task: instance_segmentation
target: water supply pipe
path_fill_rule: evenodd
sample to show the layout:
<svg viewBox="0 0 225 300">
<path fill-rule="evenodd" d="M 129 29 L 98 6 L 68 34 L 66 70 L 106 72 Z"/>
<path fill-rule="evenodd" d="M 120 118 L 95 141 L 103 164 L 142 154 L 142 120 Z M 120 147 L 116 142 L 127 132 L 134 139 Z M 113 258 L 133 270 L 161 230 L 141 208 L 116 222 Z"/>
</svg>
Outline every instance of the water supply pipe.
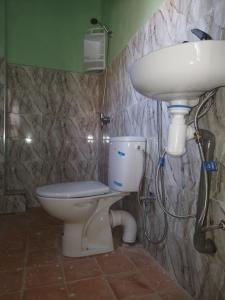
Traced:
<svg viewBox="0 0 225 300">
<path fill-rule="evenodd" d="M 205 204 L 205 194 L 210 192 L 211 176 L 211 172 L 207 172 L 207 174 L 205 174 L 206 171 L 202 165 L 201 171 L 199 188 L 197 206 L 196 222 L 195 227 L 195 231 L 193 241 L 194 239 L 194 245 L 197 250 L 202 253 L 212 254 L 216 252 L 216 246 L 214 242 L 206 237 L 206 232 L 205 228 L 207 228 L 207 215 L 209 203 L 209 196 Z M 200 129 L 199 132 L 201 139 L 201 145 L 203 150 L 205 161 L 212 161 L 214 153 L 215 145 L 215 138 L 214 134 L 207 130 Z M 203 223 L 200 218 L 205 205 L 206 205 L 205 216 Z M 209 177 L 206 183 L 205 176 Z"/>
<path fill-rule="evenodd" d="M 123 242 L 128 243 L 133 243 L 136 241 L 137 229 L 137 225 L 135 220 L 131 214 L 125 211 L 119 210 L 110 210 L 110 220 L 112 228 L 116 227 L 117 226 L 123 226 L 123 236 L 122 238 Z"/>
</svg>

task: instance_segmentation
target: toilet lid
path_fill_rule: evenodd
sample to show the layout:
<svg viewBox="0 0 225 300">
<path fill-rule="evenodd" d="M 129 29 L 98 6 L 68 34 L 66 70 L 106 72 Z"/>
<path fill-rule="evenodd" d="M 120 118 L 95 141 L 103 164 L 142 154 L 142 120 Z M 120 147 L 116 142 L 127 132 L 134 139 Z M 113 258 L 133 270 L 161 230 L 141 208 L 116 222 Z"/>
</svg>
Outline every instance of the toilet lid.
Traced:
<svg viewBox="0 0 225 300">
<path fill-rule="evenodd" d="M 109 192 L 109 187 L 99 182 L 95 181 L 81 181 L 79 182 L 73 182 L 63 183 L 48 185 L 37 188 L 36 192 L 39 196 L 43 197 L 56 198 L 70 198 L 83 197 L 99 195 L 104 194 Z"/>
</svg>

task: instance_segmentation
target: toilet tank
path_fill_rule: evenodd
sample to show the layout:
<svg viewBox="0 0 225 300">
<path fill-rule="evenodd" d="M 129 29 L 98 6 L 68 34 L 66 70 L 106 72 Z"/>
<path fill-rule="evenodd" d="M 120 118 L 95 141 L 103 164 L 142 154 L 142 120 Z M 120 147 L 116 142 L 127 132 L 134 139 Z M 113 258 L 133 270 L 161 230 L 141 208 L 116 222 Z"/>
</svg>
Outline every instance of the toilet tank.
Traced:
<svg viewBox="0 0 225 300">
<path fill-rule="evenodd" d="M 124 136 L 126 137 L 114 137 L 110 139 L 109 159 L 108 176 L 108 184 L 111 189 L 118 191 L 129 192 L 133 192 L 138 191 L 140 183 L 144 170 L 144 163 L 146 142 L 146 138 L 142 137 Z"/>
</svg>

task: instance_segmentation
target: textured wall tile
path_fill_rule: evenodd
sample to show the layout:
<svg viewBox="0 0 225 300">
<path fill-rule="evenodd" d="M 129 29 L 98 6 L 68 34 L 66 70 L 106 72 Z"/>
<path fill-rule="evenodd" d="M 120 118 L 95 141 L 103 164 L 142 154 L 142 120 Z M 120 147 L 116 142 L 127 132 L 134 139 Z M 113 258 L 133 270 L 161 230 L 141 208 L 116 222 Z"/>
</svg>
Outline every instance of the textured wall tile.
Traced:
<svg viewBox="0 0 225 300">
<path fill-rule="evenodd" d="M 3 136 L 4 116 L 4 103 L 5 85 L 5 59 L 1 58 L 0 59 L 0 136 Z"/>
<path fill-rule="evenodd" d="M 34 206 L 38 205 L 35 193 L 36 186 L 58 182 L 92 179 L 98 179 L 98 152 L 100 97 L 101 97 L 100 88 L 102 80 L 102 75 L 97 74 L 82 74 L 52 70 L 36 67 L 16 65 L 8 65 L 8 112 L 7 161 L 7 176 L 6 181 L 8 189 L 25 189 L 27 196 L 28 206 Z M 0 62 L 0 75 L 3 66 Z M 0 110 L 0 120 L 2 120 L 2 114 Z M 2 203 L 2 209 L 7 206 Z M 0 93 L 0 101 L 2 97 Z"/>
<path fill-rule="evenodd" d="M 16 138 L 18 139 L 13 138 L 9 138 L 6 140 L 7 146 L 7 151 L 8 157 L 7 157 L 10 162 L 10 163 L 15 162 L 19 162 L 37 160 L 43 160 L 46 158 L 44 150 L 44 146 L 42 142 L 38 139 L 32 138 L 32 140 L 24 138 Z"/>
<path fill-rule="evenodd" d="M 4 105 L 5 85 L 5 60 L 4 58 L 0 58 L 0 193 L 2 193 L 3 183 L 4 170 L 3 169 L 4 163 L 3 165 L 4 159 L 4 145 L 3 141 L 4 129 Z M 0 197 L 0 207 L 2 203 L 2 201 L 3 197 Z M 1 208 L 0 211 L 1 213 Z"/>
<path fill-rule="evenodd" d="M 32 138 L 37 137 L 35 138 L 40 138 L 41 132 L 42 122 L 42 118 L 41 114 L 18 114 L 11 113 L 9 114 L 8 115 L 8 137 L 14 138 L 18 138 L 21 137 L 25 138 L 27 137 Z"/>
<path fill-rule="evenodd" d="M 48 114 L 43 116 L 43 128 L 44 134 L 48 136 L 52 136 L 57 139 L 76 138 L 86 139 L 89 136 L 93 136 L 94 139 L 98 138 L 99 115 L 91 112 L 86 112 L 86 116 L 84 117 L 69 115 L 56 115 Z"/>
<path fill-rule="evenodd" d="M 23 212 L 25 211 L 26 207 L 26 200 L 24 197 L 24 196 L 17 195 L 13 196 L 6 196 L 0 195 L 0 212 L 8 213 Z"/>
<path fill-rule="evenodd" d="M 5 83 L 5 59 L 1 57 L 0 58 L 0 83 L 3 87 Z"/>
</svg>

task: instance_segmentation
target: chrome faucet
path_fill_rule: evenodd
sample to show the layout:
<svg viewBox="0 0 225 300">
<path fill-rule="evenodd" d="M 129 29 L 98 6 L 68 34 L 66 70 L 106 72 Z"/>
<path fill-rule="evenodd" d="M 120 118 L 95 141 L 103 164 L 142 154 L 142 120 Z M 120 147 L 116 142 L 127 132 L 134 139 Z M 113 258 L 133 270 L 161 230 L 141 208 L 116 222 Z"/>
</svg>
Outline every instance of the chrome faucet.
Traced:
<svg viewBox="0 0 225 300">
<path fill-rule="evenodd" d="M 196 29 L 192 29 L 191 32 L 201 40 L 212 40 L 212 37 L 207 33 L 199 29 L 195 28 Z"/>
</svg>

